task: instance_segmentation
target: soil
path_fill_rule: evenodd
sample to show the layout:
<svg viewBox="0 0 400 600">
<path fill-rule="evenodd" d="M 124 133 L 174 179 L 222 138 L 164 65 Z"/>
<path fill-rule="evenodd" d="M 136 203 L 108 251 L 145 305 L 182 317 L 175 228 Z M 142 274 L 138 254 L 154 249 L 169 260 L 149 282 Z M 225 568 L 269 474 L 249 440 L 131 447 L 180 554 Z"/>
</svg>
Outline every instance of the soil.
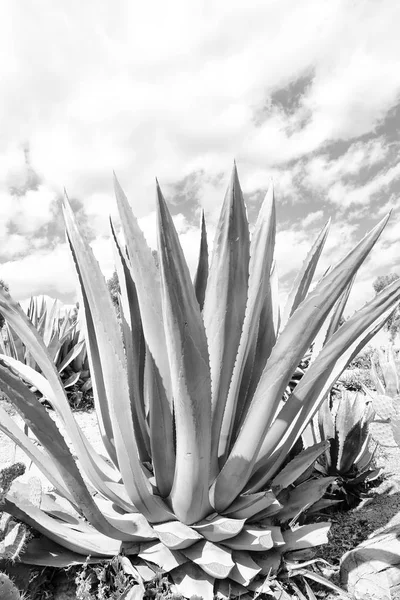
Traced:
<svg viewBox="0 0 400 600">
<path fill-rule="evenodd" d="M 347 551 L 353 548 L 369 537 L 382 531 L 386 528 L 400 523 L 400 449 L 396 446 L 378 448 L 376 456 L 377 465 L 382 468 L 382 475 L 379 485 L 370 491 L 369 497 L 365 498 L 357 508 L 344 512 L 339 511 L 331 514 L 328 519 L 332 521 L 329 544 L 318 549 L 317 557 L 326 560 L 336 568 L 322 570 L 323 574 L 328 576 L 339 585 L 338 567 L 341 556 Z M 16 461 L 24 462 L 28 468 L 21 479 L 27 481 L 32 477 L 39 477 L 44 489 L 49 489 L 50 485 L 41 473 L 9 438 L 0 432 L 0 469 Z M 75 412 L 75 418 L 82 429 L 95 448 L 101 452 L 102 447 L 96 417 L 94 410 Z M 23 421 L 15 412 L 12 406 L 6 400 L 0 400 L 0 404 L 23 428 Z M 390 425 L 380 426 L 377 436 L 381 435 L 383 441 L 387 436 L 386 427 L 389 431 Z M 339 597 L 335 593 L 327 594 L 321 591 L 318 597 L 322 597 L 326 600 L 332 600 Z M 54 411 L 48 411 L 61 430 L 65 429 Z M 27 577 L 26 569 L 24 573 L 20 573 L 21 577 Z"/>
</svg>

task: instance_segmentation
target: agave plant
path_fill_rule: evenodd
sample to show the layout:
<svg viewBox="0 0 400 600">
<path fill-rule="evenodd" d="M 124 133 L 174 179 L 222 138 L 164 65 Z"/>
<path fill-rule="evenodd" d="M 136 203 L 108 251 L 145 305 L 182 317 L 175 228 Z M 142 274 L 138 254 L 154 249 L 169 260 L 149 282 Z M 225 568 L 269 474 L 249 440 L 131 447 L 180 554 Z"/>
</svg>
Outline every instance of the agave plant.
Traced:
<svg viewBox="0 0 400 600">
<path fill-rule="evenodd" d="M 285 554 L 327 542 L 328 523 L 298 525 L 298 515 L 320 499 L 333 477 L 297 482 L 327 447 L 326 441 L 312 445 L 287 463 L 287 457 L 342 371 L 383 324 L 400 297 L 400 280 L 385 289 L 332 334 L 288 397 L 283 396 L 294 372 L 385 227 L 387 216 L 309 291 L 327 231 L 317 240 L 288 299 L 280 325 L 276 275 L 273 260 L 275 236 L 275 204 L 272 186 L 263 202 L 251 239 L 242 192 L 235 167 L 219 219 L 209 269 L 206 230 L 203 216 L 199 264 L 193 284 L 167 204 L 157 184 L 158 267 L 119 184 L 114 182 L 124 238 L 122 243 L 111 226 L 121 293 L 121 329 L 104 279 L 90 247 L 81 232 L 66 197 L 63 207 L 68 241 L 78 278 L 96 410 L 104 452 L 96 452 L 78 425 L 70 409 L 60 377 L 41 336 L 11 296 L 0 289 L 0 308 L 39 366 L 43 374 L 7 356 L 0 357 L 0 386 L 23 416 L 42 447 L 35 445 L 0 408 L 0 428 L 24 450 L 54 485 L 54 494 L 42 494 L 39 506 L 33 504 L 16 481 L 6 497 L 5 510 L 44 534 L 29 544 L 22 560 L 38 564 L 63 564 L 124 554 L 131 557 L 143 579 L 151 577 L 159 567 L 168 572 L 183 596 L 199 595 L 208 600 L 217 591 L 224 596 L 266 589 L 266 577 L 277 572 Z M 68 433 L 68 445 L 47 412 L 20 379 L 20 375 L 50 400 Z"/>
<path fill-rule="evenodd" d="M 371 404 L 364 394 L 350 392 L 343 390 L 333 403 L 330 397 L 322 405 L 318 414 L 318 428 L 321 439 L 330 439 L 329 449 L 318 458 L 315 467 L 317 471 L 325 476 L 334 476 L 335 480 L 328 492 L 334 501 L 338 500 L 345 503 L 346 507 L 354 507 L 368 489 L 368 485 L 378 477 L 381 471 L 374 466 L 374 456 L 377 445 L 373 441 L 369 429 L 370 425 L 374 418 L 375 414 Z"/>
<path fill-rule="evenodd" d="M 76 314 L 76 309 L 61 311 L 57 299 L 48 307 L 43 297 L 33 295 L 27 308 L 27 316 L 43 339 L 49 353 L 62 379 L 64 387 L 68 389 L 77 386 L 81 394 L 91 389 L 91 382 L 84 336 L 80 323 L 79 315 Z M 24 363 L 30 367 L 40 372 L 40 368 L 26 346 L 6 321 L 3 334 L 0 338 L 0 348 L 3 353 Z"/>
</svg>

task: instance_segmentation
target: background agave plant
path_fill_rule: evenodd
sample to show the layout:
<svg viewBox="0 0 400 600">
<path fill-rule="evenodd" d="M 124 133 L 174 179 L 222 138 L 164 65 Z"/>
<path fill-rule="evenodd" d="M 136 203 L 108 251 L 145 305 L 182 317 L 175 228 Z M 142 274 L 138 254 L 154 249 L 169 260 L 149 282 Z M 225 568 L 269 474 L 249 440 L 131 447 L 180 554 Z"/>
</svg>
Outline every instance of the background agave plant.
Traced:
<svg viewBox="0 0 400 600">
<path fill-rule="evenodd" d="M 321 439 L 330 439 L 329 449 L 318 458 L 315 466 L 317 471 L 325 476 L 334 476 L 335 480 L 328 492 L 330 497 L 343 502 L 349 507 L 355 506 L 366 491 L 369 483 L 379 477 L 380 469 L 375 468 L 374 462 L 374 456 L 377 444 L 373 442 L 370 432 L 369 427 L 375 416 L 371 403 L 366 401 L 366 395 L 359 393 L 354 393 L 343 390 L 333 403 L 330 397 L 323 403 L 318 414 L 318 428 Z"/>
<path fill-rule="evenodd" d="M 81 395 L 91 389 L 91 381 L 85 341 L 77 308 L 61 311 L 57 299 L 49 308 L 42 297 L 33 296 L 30 300 L 27 310 L 27 316 L 42 338 L 50 356 L 53 360 L 63 382 L 64 388 L 70 392 L 73 386 Z M 3 353 L 22 362 L 32 368 L 40 372 L 40 368 L 26 346 L 9 324 L 5 320 L 3 334 L 0 338 L 0 348 Z"/>
<path fill-rule="evenodd" d="M 111 225 L 121 297 L 121 328 L 103 277 L 89 245 L 81 233 L 66 198 L 64 204 L 67 238 L 78 277 L 97 417 L 104 450 L 98 455 L 73 418 L 58 371 L 44 342 L 25 314 L 9 294 L 0 289 L 0 308 L 44 375 L 6 355 L 0 357 L 0 386 L 21 413 L 43 448 L 38 447 L 0 409 L 0 429 L 20 445 L 54 485 L 55 493 L 42 495 L 33 505 L 22 485 L 15 482 L 5 499 L 5 510 L 44 534 L 29 543 L 22 560 L 38 564 L 66 564 L 124 553 L 133 558 L 139 576 L 149 579 L 159 567 L 168 572 L 182 594 L 211 598 L 217 589 L 222 596 L 272 589 L 271 576 L 279 570 L 283 556 L 326 542 L 329 523 L 298 524 L 299 516 L 322 497 L 333 477 L 304 480 L 304 475 L 327 447 L 327 442 L 312 443 L 287 463 L 288 456 L 343 369 L 380 328 L 400 297 L 400 282 L 394 282 L 335 331 L 331 316 L 340 304 L 355 273 L 379 237 L 389 217 L 385 218 L 309 291 L 328 228 L 324 228 L 306 260 L 280 319 L 276 272 L 273 261 L 275 234 L 275 204 L 272 186 L 263 202 L 251 239 L 243 197 L 235 167 L 221 211 L 209 269 L 205 221 L 203 217 L 199 264 L 193 284 L 171 216 L 157 185 L 158 267 L 119 184 L 114 182 L 125 242 L 121 242 Z M 50 400 L 68 433 L 68 445 L 45 409 L 21 381 L 21 376 Z M 295 387 L 285 395 L 294 372 L 313 343 L 313 360 Z M 317 343 L 322 331 L 324 344 Z"/>
</svg>

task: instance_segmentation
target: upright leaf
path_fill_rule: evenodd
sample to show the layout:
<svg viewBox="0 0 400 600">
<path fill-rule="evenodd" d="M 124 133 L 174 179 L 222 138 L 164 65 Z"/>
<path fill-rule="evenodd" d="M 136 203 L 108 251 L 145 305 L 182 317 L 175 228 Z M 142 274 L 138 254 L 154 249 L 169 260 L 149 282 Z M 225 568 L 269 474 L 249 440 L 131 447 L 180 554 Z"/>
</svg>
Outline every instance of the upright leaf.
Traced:
<svg viewBox="0 0 400 600">
<path fill-rule="evenodd" d="M 194 280 L 194 286 L 197 299 L 201 310 L 203 310 L 205 298 L 208 276 L 209 271 L 208 256 L 208 248 L 206 226 L 204 212 L 202 210 L 201 223 L 201 237 L 199 257 L 196 273 Z"/>
<path fill-rule="evenodd" d="M 219 444 L 219 456 L 225 456 L 228 450 L 232 433 L 241 384 L 248 357 L 256 347 L 261 313 L 264 307 L 265 296 L 270 284 L 270 273 L 272 265 L 275 241 L 276 221 L 275 206 L 273 188 L 272 183 L 260 211 L 251 240 L 249 270 L 248 296 L 241 337 L 224 412 Z"/>
<path fill-rule="evenodd" d="M 284 327 L 291 316 L 307 295 L 311 283 L 329 231 L 330 223 L 330 218 L 323 229 L 322 229 L 307 256 L 294 282 L 288 297 L 283 314 L 282 321 Z"/>
<path fill-rule="evenodd" d="M 245 207 L 236 167 L 234 166 L 230 184 L 226 194 L 215 236 L 210 272 L 208 281 L 203 314 L 209 348 L 212 389 L 212 457 L 217 456 L 223 416 L 227 397 L 240 340 L 247 300 L 249 257 L 249 233 Z"/>
<path fill-rule="evenodd" d="M 160 276 L 151 251 L 147 244 L 143 234 L 132 211 L 127 199 L 116 177 L 114 177 L 115 194 L 126 244 L 132 278 L 136 286 L 144 335 L 161 376 L 169 400 L 172 407 L 171 379 L 169 368 L 162 316 L 160 282 Z"/>
<path fill-rule="evenodd" d="M 176 430 L 176 460 L 174 480 L 170 496 L 171 505 L 175 514 L 183 523 L 190 524 L 202 519 L 209 512 L 208 491 L 210 475 L 211 387 L 207 342 L 203 321 L 188 269 L 173 221 L 159 187 L 157 186 L 158 247 L 160 266 L 164 328 L 171 374 Z"/>
</svg>

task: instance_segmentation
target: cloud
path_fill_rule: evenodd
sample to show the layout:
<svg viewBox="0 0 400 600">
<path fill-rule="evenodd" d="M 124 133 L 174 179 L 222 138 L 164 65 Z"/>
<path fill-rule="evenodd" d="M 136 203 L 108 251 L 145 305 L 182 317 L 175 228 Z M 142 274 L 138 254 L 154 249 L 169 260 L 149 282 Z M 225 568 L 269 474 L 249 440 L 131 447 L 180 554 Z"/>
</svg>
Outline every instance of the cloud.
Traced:
<svg viewBox="0 0 400 600">
<path fill-rule="evenodd" d="M 200 207 L 205 210 L 211 243 L 233 160 L 237 160 L 251 222 L 272 176 L 283 230 L 277 235 L 284 279 L 298 267 L 321 223 L 330 215 L 338 217 L 331 235 L 342 251 L 355 241 L 370 215 L 370 203 L 374 201 L 376 214 L 395 203 L 399 172 L 395 134 L 384 127 L 398 103 L 400 91 L 400 44 L 398 32 L 400 5 L 390 0 L 360 2 L 307 0 L 294 4 L 290 1 L 224 0 L 215 4 L 209 0 L 134 3 L 123 0 L 116 5 L 107 0 L 70 1 L 46 0 L 23 7 L 8 0 L 0 27 L 0 67 L 3 89 L 0 99 L 0 259 L 19 297 L 38 291 L 72 295 L 71 276 L 58 273 L 55 258 L 67 270 L 60 212 L 57 202 L 65 187 L 79 209 L 79 216 L 107 273 L 113 268 L 109 244 L 108 215 L 116 216 L 111 173 L 114 168 L 151 245 L 155 246 L 154 220 L 156 175 L 170 204 L 192 271 L 197 261 Z M 42 265 L 34 278 L 28 271 L 35 265 Z M 335 248 L 327 241 L 327 257 Z"/>
</svg>

